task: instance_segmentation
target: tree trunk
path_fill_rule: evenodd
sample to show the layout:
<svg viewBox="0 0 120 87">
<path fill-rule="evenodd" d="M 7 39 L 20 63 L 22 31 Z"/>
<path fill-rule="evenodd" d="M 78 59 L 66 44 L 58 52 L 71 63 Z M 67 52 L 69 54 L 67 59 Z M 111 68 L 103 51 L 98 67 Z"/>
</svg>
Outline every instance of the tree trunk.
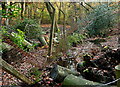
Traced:
<svg viewBox="0 0 120 87">
<path fill-rule="evenodd" d="M 0 7 L 2 7 L 2 13 L 1 11 L 0 15 L 3 15 L 3 11 L 5 8 L 5 2 L 1 2 L 3 3 L 0 3 L 1 6 Z M 2 16 L 1 18 L 0 16 L 0 25 L 4 25 L 5 23 L 5 19 L 3 20 Z"/>
<path fill-rule="evenodd" d="M 29 4 L 28 6 L 28 19 L 30 19 L 31 14 L 30 9 L 31 9 Z"/>
<path fill-rule="evenodd" d="M 28 19 L 28 14 L 27 16 L 28 12 L 28 6 L 27 2 L 24 3 L 25 5 L 24 16 L 25 14 Z"/>
<path fill-rule="evenodd" d="M 55 8 L 53 7 L 53 5 L 50 3 L 50 4 L 46 4 L 47 10 L 48 10 L 50 17 L 52 19 L 53 13 L 55 17 L 55 13 L 54 13 Z M 59 30 L 56 19 L 55 19 L 55 29 L 57 31 Z M 52 11 L 51 6 L 54 8 Z M 47 3 L 47 2 L 46 2 Z M 51 4 L 51 5 L 50 4 Z"/>
<path fill-rule="evenodd" d="M 64 67 L 58 65 L 54 65 L 54 66 L 50 73 L 50 77 L 53 78 L 54 81 L 58 82 L 62 82 L 66 76 L 70 74 L 77 75 L 78 77 L 79 73 L 80 72 L 73 71 Z"/>
<path fill-rule="evenodd" d="M 58 22 L 60 22 L 61 14 L 61 13 L 59 9 L 58 16 Z M 60 10 L 61 8 L 61 1 L 60 3 Z"/>
<path fill-rule="evenodd" d="M 21 10 L 22 8 L 21 13 L 21 19 L 23 19 L 23 15 L 24 9 L 24 2 L 19 3 L 21 4 Z"/>
<path fill-rule="evenodd" d="M 74 14 L 75 16 L 74 20 L 77 24 L 77 16 L 76 18 L 77 14 L 77 10 L 76 3 L 74 3 L 74 12 L 75 10 Z"/>
<path fill-rule="evenodd" d="M 43 17 L 43 13 L 45 8 L 42 8 L 40 15 L 39 25 L 40 24 L 41 25 Z"/>
<path fill-rule="evenodd" d="M 2 13 L 1 13 L 4 17 L 6 14 L 6 8 L 7 10 L 6 6 L 6 2 L 2 2 Z M 1 23 L 2 25 L 6 25 L 6 18 L 2 18 L 2 22 Z"/>
<path fill-rule="evenodd" d="M 6 20 L 6 24 L 8 27 L 9 23 L 9 18 L 7 16 Z M 6 10 L 6 13 L 8 13 L 8 7 Z M 8 1 L 7 4 L 9 4 Z"/>
<path fill-rule="evenodd" d="M 62 87 L 68 87 L 66 86 L 73 87 L 90 87 L 88 86 L 93 87 L 101 84 L 96 82 L 95 82 L 84 79 L 83 78 L 72 75 L 69 75 L 64 79 Z"/>
<path fill-rule="evenodd" d="M 56 4 L 58 8 L 60 13 L 62 13 L 64 17 L 63 18 L 63 37 L 65 40 L 66 34 L 65 30 L 66 24 L 66 15 L 64 11 L 62 10 L 61 9 L 61 2 L 60 5 L 60 9 L 59 6 L 57 4 L 56 2 Z"/>
<path fill-rule="evenodd" d="M 34 12 L 33 16 L 35 20 L 37 15 L 36 16 L 37 11 L 37 7 L 36 9 L 37 3 L 33 3 L 33 12 Z"/>
<path fill-rule="evenodd" d="M 64 17 L 63 28 L 63 36 L 66 41 L 66 30 L 65 32 L 66 26 L 66 19 L 65 21 L 66 17 L 66 16 L 64 12 L 63 13 Z"/>
<path fill-rule="evenodd" d="M 94 9 L 89 3 L 84 3 L 87 5 L 91 8 Z"/>
<path fill-rule="evenodd" d="M 48 56 L 51 56 L 52 54 L 52 48 L 53 42 L 54 32 L 54 28 L 56 23 L 55 22 L 55 9 L 51 3 L 49 2 L 45 2 L 46 4 L 47 9 L 50 15 L 52 21 L 50 33 L 50 39 L 49 43 Z"/>
<path fill-rule="evenodd" d="M 52 54 L 52 50 L 53 42 L 54 32 L 55 20 L 55 14 L 54 12 L 52 19 L 52 24 L 50 32 L 50 36 L 49 47 L 48 55 L 51 56 Z"/>
<path fill-rule="evenodd" d="M 6 71 L 14 76 L 24 82 L 28 84 L 33 84 L 33 81 L 32 81 L 22 74 L 20 73 L 16 70 L 9 64 L 1 58 L 0 59 L 0 67 L 1 67 Z"/>
</svg>

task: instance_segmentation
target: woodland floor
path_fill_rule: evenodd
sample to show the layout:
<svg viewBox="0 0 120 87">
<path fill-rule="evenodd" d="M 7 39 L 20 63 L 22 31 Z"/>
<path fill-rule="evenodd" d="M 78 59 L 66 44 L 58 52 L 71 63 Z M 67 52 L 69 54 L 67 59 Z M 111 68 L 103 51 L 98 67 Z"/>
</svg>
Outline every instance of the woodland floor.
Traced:
<svg viewBox="0 0 120 87">
<path fill-rule="evenodd" d="M 29 52 L 29 56 L 24 56 L 24 57 L 20 59 L 15 61 L 11 61 L 11 66 L 12 64 L 14 68 L 25 75 L 31 79 L 32 77 L 32 79 L 36 78 L 33 76 L 29 76 L 29 72 L 31 68 L 36 67 L 40 67 L 38 68 L 42 71 L 41 78 L 42 79 L 39 83 L 42 85 L 47 86 L 49 87 L 48 84 L 49 84 L 51 80 L 47 75 L 49 72 L 50 71 L 45 68 L 50 64 L 45 63 L 47 62 L 46 54 L 47 56 L 47 50 L 43 48 L 38 48 L 38 49 L 31 52 Z M 77 45 L 77 47 L 74 47 L 70 49 L 71 54 L 75 55 L 79 53 L 79 55 L 76 60 L 78 61 L 76 62 L 80 62 L 82 59 L 83 54 L 88 53 L 93 55 L 97 57 L 93 57 L 96 58 L 98 57 L 96 56 L 99 56 L 101 52 L 100 53 L 100 48 L 96 45 L 88 40 L 87 40 L 82 44 Z M 1 69 L 0 70 L 1 73 L 0 78 L 1 82 L 0 80 L 0 85 L 20 85 L 21 83 L 21 81 L 9 74 L 5 71 Z M 118 36 L 120 33 L 120 31 L 117 29 L 113 29 L 112 33 L 108 36 L 111 36 L 104 39 L 106 39 L 106 42 L 102 42 L 101 45 L 106 46 L 108 46 L 113 49 L 117 49 L 119 44 L 118 43 Z M 54 84 L 54 86 L 58 87 L 62 84 L 58 84 L 54 82 L 53 81 L 51 85 L 50 87 L 53 87 L 52 84 Z M 92 39 L 96 39 L 94 38 L 89 38 Z M 45 28 L 45 25 L 44 26 Z"/>
</svg>

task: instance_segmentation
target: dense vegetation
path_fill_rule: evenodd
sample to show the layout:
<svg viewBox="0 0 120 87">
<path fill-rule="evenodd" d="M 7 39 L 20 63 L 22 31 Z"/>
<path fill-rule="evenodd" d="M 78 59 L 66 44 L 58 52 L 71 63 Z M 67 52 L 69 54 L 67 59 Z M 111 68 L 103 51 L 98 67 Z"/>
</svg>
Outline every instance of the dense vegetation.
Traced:
<svg viewBox="0 0 120 87">
<path fill-rule="evenodd" d="M 119 33 L 120 35 L 119 26 L 120 22 L 118 12 L 119 14 L 119 3 L 115 2 L 88 2 L 90 3 L 82 2 L 50 2 L 1 2 L 0 12 L 1 13 L 1 26 L 0 24 L 2 30 L 0 32 L 2 37 L 0 40 L 2 42 L 0 51 L 3 55 L 0 61 L 4 64 L 0 64 L 3 68 L 3 73 L 9 73 L 21 80 L 16 83 L 14 79 L 11 83 L 3 82 L 3 85 L 21 85 L 35 87 L 39 87 L 43 86 L 47 87 L 57 87 L 69 85 L 85 85 L 86 83 L 90 85 L 99 85 L 108 83 L 117 79 L 115 72 L 115 66 L 120 65 L 120 58 L 119 60 L 120 52 L 119 46 L 120 40 Z M 76 82 L 72 80 L 72 79 L 76 79 Z M 114 84 L 109 85 L 116 85 L 116 83 L 112 83 Z M 3 80 L 5 81 L 5 74 Z M 81 81 L 84 83 L 79 83 Z M 20 83 L 24 82 L 25 84 Z M 13 67 L 9 66 L 12 65 Z"/>
</svg>

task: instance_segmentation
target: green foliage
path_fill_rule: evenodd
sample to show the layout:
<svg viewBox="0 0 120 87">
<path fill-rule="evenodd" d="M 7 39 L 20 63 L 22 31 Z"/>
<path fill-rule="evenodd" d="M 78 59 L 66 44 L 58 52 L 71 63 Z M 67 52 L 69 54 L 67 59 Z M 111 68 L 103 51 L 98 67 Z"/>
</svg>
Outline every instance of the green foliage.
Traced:
<svg viewBox="0 0 120 87">
<path fill-rule="evenodd" d="M 41 12 L 39 12 L 43 15 L 44 15 L 41 21 L 43 24 L 50 24 L 51 23 L 51 19 L 49 13 L 45 11 Z"/>
<path fill-rule="evenodd" d="M 10 36 L 10 32 L 14 31 L 14 28 L 9 25 L 7 26 L 1 26 L 1 31 L 0 32 L 2 35 L 3 36 L 8 36 L 9 37 Z"/>
<path fill-rule="evenodd" d="M 13 33 L 15 32 L 10 33 L 12 34 L 11 40 L 21 48 L 26 51 L 31 50 L 33 48 L 35 48 L 33 47 L 37 45 L 36 44 L 30 45 L 26 45 L 24 44 L 25 40 L 25 33 L 19 29 L 17 29 L 18 33 Z"/>
<path fill-rule="evenodd" d="M 0 34 L 2 34 L 4 36 L 10 36 L 8 34 L 8 30 L 5 26 L 1 26 L 1 29 Z"/>
<path fill-rule="evenodd" d="M 28 42 L 25 40 L 25 32 L 24 32 L 19 29 L 18 28 L 16 33 L 15 33 L 11 31 L 15 31 L 14 30 L 5 26 L 2 26 L 2 28 L 0 32 L 1 35 L 6 37 L 7 36 L 8 37 L 16 44 L 21 48 L 26 51 L 31 50 L 38 44 L 34 43 L 32 45 L 28 44 L 24 44 Z M 13 33 L 10 33 L 11 32 Z M 2 38 L 3 38 L 3 37 L 2 36 Z M 1 40 L 2 40 L 2 39 L 1 38 Z"/>
<path fill-rule="evenodd" d="M 17 28 L 18 33 L 12 33 L 14 32 L 10 33 L 15 37 L 11 37 L 12 41 L 17 44 L 20 48 L 25 49 L 24 47 L 25 47 L 23 43 L 21 42 L 23 42 L 25 38 L 24 37 L 24 32 L 18 29 Z"/>
<path fill-rule="evenodd" d="M 35 39 L 39 37 L 42 33 L 42 29 L 38 23 L 34 20 L 30 19 L 24 19 L 23 21 L 19 23 L 14 26 L 16 28 L 14 29 L 19 29 L 25 32 L 26 37 L 30 39 Z"/>
<path fill-rule="evenodd" d="M 19 11 L 23 9 L 19 8 L 16 4 L 12 5 L 6 5 L 5 8 L 9 10 L 7 11 L 4 9 L 0 10 L 0 13 L 2 13 L 2 18 L 6 18 L 19 16 L 20 15 Z"/>
<path fill-rule="evenodd" d="M 79 44 L 80 43 L 84 41 L 82 40 L 86 38 L 86 36 L 81 34 L 76 33 L 72 33 L 74 34 L 67 37 L 68 41 L 68 43 L 70 46 L 74 44 Z"/>
<path fill-rule="evenodd" d="M 110 29 L 111 28 L 115 26 L 115 25 L 118 21 L 118 15 L 116 11 L 118 10 L 119 6 L 116 4 L 111 5 L 110 3 L 110 5 L 106 4 L 101 4 L 103 5 L 99 5 L 95 7 L 94 8 L 94 9 L 89 11 L 85 16 L 79 19 L 78 19 L 77 23 L 79 24 L 79 29 L 76 31 L 82 33 L 86 32 L 89 36 L 106 36 Z"/>
<path fill-rule="evenodd" d="M 115 17 L 113 13 L 113 7 L 111 7 L 105 4 L 97 6 L 93 11 L 92 10 L 88 16 L 90 22 L 88 26 L 85 28 L 87 29 L 90 36 L 94 36 L 93 35 L 97 36 L 97 35 L 101 36 L 107 33 L 108 29 L 114 26 L 114 19 Z"/>
<path fill-rule="evenodd" d="M 35 79 L 36 77 L 35 82 L 41 81 L 40 80 L 40 75 L 43 73 L 38 69 L 40 68 L 34 67 L 30 69 L 30 74 L 33 75 L 34 75 Z"/>
</svg>

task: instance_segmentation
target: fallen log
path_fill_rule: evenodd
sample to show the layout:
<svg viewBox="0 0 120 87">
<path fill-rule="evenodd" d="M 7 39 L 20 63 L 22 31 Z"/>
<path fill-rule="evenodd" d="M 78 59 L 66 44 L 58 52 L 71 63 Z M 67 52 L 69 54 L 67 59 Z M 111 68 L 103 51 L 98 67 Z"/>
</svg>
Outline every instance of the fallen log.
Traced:
<svg viewBox="0 0 120 87">
<path fill-rule="evenodd" d="M 2 42 L 1 43 L 0 45 L 2 49 L 1 50 L 2 52 L 11 50 L 11 49 L 14 47 L 6 43 Z"/>
<path fill-rule="evenodd" d="M 38 38 L 39 42 L 43 45 L 42 46 L 48 45 L 44 37 L 42 35 Z"/>
<path fill-rule="evenodd" d="M 24 39 L 22 42 L 22 44 L 26 46 L 27 48 L 32 49 L 33 48 L 33 44 L 32 44 L 26 40 Z M 18 34 L 13 32 L 10 34 L 10 38 L 13 39 L 20 38 L 15 36 L 18 36 Z"/>
<path fill-rule="evenodd" d="M 27 84 L 33 84 L 33 81 L 32 81 L 22 74 L 20 73 L 16 70 L 9 64 L 1 58 L 0 59 L 0 67 L 6 71 L 14 76 Z"/>
<path fill-rule="evenodd" d="M 101 84 L 96 82 L 95 82 L 84 79 L 80 77 L 75 76 L 71 74 L 72 75 L 69 75 L 64 79 L 62 87 L 91 87 L 96 86 Z"/>
<path fill-rule="evenodd" d="M 33 45 L 24 39 L 23 42 L 24 45 L 28 45 L 32 46 Z M 11 38 L 17 38 L 14 36 L 19 34 L 16 33 L 12 32 L 11 34 Z"/>
<path fill-rule="evenodd" d="M 50 77 L 55 81 L 58 82 L 62 82 L 67 75 L 72 74 L 77 76 L 80 75 L 79 72 L 75 71 L 73 71 L 64 67 L 58 65 L 54 65 L 54 66 L 50 73 Z"/>
<path fill-rule="evenodd" d="M 120 65 L 118 65 L 115 67 L 116 71 L 116 77 L 117 79 L 120 78 Z M 117 83 L 117 87 L 120 87 L 120 79 Z"/>
</svg>

